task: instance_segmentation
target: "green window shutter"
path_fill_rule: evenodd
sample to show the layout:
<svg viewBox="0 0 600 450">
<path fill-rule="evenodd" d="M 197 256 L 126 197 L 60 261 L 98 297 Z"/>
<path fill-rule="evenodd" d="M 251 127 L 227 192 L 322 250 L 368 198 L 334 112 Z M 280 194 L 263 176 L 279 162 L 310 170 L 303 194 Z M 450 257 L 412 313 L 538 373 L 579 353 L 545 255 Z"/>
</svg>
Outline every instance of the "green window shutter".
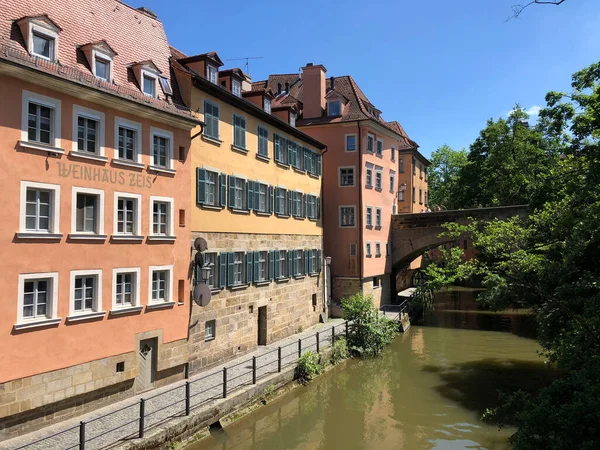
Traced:
<svg viewBox="0 0 600 450">
<path fill-rule="evenodd" d="M 287 157 L 288 147 L 287 139 L 280 137 L 280 162 L 284 164 L 289 164 L 289 161 Z"/>
<path fill-rule="evenodd" d="M 293 266 L 293 275 L 295 276 L 299 274 L 300 270 L 300 269 L 298 266 L 297 253 L 298 251 L 297 250 L 293 250 L 292 252 Z"/>
<path fill-rule="evenodd" d="M 279 262 L 280 258 L 280 251 L 273 251 L 274 266 L 274 270 L 273 274 L 275 279 L 279 279 L 281 277 L 280 270 Z"/>
<path fill-rule="evenodd" d="M 288 202 L 288 215 L 292 215 L 293 209 L 293 192 L 288 190 L 287 192 Z"/>
<path fill-rule="evenodd" d="M 275 205 L 274 209 L 276 214 L 280 214 L 281 213 L 280 206 L 279 197 L 280 193 L 280 189 L 281 188 L 277 187 L 275 189 L 275 194 L 274 205 Z"/>
<path fill-rule="evenodd" d="M 260 252 L 256 251 L 254 253 L 254 276 L 253 280 L 254 282 L 258 282 L 259 278 L 259 262 Z"/>
<path fill-rule="evenodd" d="M 294 158 L 293 151 L 292 147 L 291 142 L 288 141 L 287 145 L 288 155 L 288 164 L 294 165 Z"/>
<path fill-rule="evenodd" d="M 246 197 L 246 210 L 251 210 L 255 209 L 254 200 L 254 190 L 255 186 L 253 181 L 246 181 L 245 185 Z"/>
<path fill-rule="evenodd" d="M 221 174 L 219 175 L 220 185 L 220 203 L 221 207 L 225 207 L 226 205 L 227 189 L 227 178 L 225 174 Z"/>
<path fill-rule="evenodd" d="M 268 204 L 267 211 L 270 214 L 274 213 L 273 212 L 273 192 L 274 194 L 273 186 L 268 186 L 268 195 L 267 202 Z"/>
<path fill-rule="evenodd" d="M 288 272 L 286 275 L 289 277 L 291 277 L 293 273 L 293 254 L 294 252 L 290 250 L 289 249 L 287 253 L 288 261 Z"/>
<path fill-rule="evenodd" d="M 305 218 L 307 217 L 307 200 L 308 196 L 305 194 L 300 194 L 301 196 L 302 213 L 302 217 Z"/>
<path fill-rule="evenodd" d="M 304 250 L 304 271 L 307 276 L 310 272 L 310 251 L 308 250 Z"/>
<path fill-rule="evenodd" d="M 227 286 L 233 286 L 233 281 L 234 269 L 233 271 L 234 263 L 233 265 L 234 257 L 234 253 L 230 252 L 226 253 L 227 257 Z"/>
<path fill-rule="evenodd" d="M 206 169 L 197 168 L 197 204 L 204 204 L 206 197 Z"/>
<path fill-rule="evenodd" d="M 316 212 L 315 210 L 316 215 L 315 219 L 320 219 L 321 213 L 321 201 L 320 197 L 317 197 L 316 200 Z"/>
<path fill-rule="evenodd" d="M 274 278 L 275 273 L 274 272 L 274 257 L 275 253 L 274 251 L 270 251 L 268 254 L 269 258 L 269 265 L 268 279 L 273 280 Z"/>
<path fill-rule="evenodd" d="M 304 168 L 304 148 L 300 146 L 298 146 L 297 149 L 297 156 L 298 160 L 297 163 L 299 168 Z"/>
<path fill-rule="evenodd" d="M 312 162 L 311 153 L 309 149 L 308 148 L 304 148 L 303 150 L 304 154 L 304 168 L 307 172 L 311 172 L 312 170 Z"/>
<path fill-rule="evenodd" d="M 322 262 L 321 263 L 322 255 L 322 251 L 319 249 L 317 252 L 317 268 L 316 272 L 319 273 L 321 272 L 321 268 Z"/>
<path fill-rule="evenodd" d="M 253 277 L 253 252 L 247 252 L 246 255 L 246 276 L 245 280 L 247 284 L 251 284 Z"/>
<path fill-rule="evenodd" d="M 322 175 L 322 156 L 320 155 L 316 155 L 317 163 L 317 175 L 320 176 Z"/>
<path fill-rule="evenodd" d="M 279 161 L 280 159 L 280 148 L 279 135 L 275 133 L 273 136 L 274 156 L 275 161 Z"/>
<path fill-rule="evenodd" d="M 227 276 L 227 253 L 220 253 L 218 257 L 219 259 L 219 272 L 218 277 L 219 287 L 222 288 L 226 286 Z"/>
<path fill-rule="evenodd" d="M 236 177 L 234 176 L 228 176 L 229 194 L 229 200 L 228 205 L 231 209 L 235 207 L 235 187 Z"/>
<path fill-rule="evenodd" d="M 258 211 L 260 210 L 260 183 L 258 182 L 254 182 L 254 209 Z"/>
</svg>

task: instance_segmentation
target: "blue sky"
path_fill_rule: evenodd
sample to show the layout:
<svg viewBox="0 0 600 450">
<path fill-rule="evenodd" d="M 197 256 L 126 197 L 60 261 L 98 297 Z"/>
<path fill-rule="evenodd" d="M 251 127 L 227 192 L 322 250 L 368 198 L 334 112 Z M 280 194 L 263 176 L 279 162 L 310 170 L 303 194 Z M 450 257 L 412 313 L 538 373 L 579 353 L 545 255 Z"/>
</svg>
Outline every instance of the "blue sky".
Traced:
<svg viewBox="0 0 600 450">
<path fill-rule="evenodd" d="M 517 102 L 527 109 L 542 105 L 548 90 L 568 90 L 572 73 L 600 59 L 600 0 L 567 0 L 561 6 L 532 5 L 516 20 L 503 22 L 511 13 L 511 6 L 521 0 L 453 0 L 317 1 L 309 0 L 291 3 L 276 1 L 245 1 L 209 2 L 193 0 L 144 0 L 144 5 L 156 12 L 164 24 L 171 44 L 188 54 L 217 51 L 228 67 L 241 66 L 245 63 L 226 59 L 261 55 L 264 59 L 250 61 L 250 74 L 254 80 L 264 79 L 270 73 L 292 73 L 308 62 L 325 64 L 328 76 L 352 75 L 372 102 L 382 111 L 385 120 L 399 120 L 426 156 L 445 142 L 455 148 L 467 147 L 476 137 L 488 118 L 504 116 Z"/>
</svg>

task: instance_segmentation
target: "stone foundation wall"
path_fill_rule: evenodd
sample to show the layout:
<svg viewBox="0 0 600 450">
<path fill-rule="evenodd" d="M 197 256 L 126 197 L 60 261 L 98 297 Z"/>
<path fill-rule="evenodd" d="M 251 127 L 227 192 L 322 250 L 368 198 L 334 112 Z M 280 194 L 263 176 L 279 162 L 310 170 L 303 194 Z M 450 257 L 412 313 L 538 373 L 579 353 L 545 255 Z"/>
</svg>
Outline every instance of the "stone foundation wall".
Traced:
<svg viewBox="0 0 600 450">
<path fill-rule="evenodd" d="M 66 368 L 11 381 L 0 384 L 0 440 L 8 439 L 20 434 L 38 429 L 57 421 L 64 420 L 99 408 L 124 399 L 135 394 L 134 383 L 138 372 L 137 351 L 126 353 Z M 156 388 L 184 378 L 187 359 L 187 340 L 181 340 L 165 344 L 159 339 L 158 359 L 156 379 Z M 116 368 L 118 362 L 124 362 L 124 371 L 117 373 Z M 162 336 L 162 330 L 151 334 Z"/>
<path fill-rule="evenodd" d="M 374 306 L 378 309 L 384 304 L 390 304 L 390 274 L 385 274 L 378 277 L 380 280 L 380 287 L 374 287 L 373 278 L 363 280 L 362 285 L 362 290 L 364 294 L 372 297 Z"/>
<path fill-rule="evenodd" d="M 360 291 L 361 289 L 361 282 L 359 278 L 340 278 L 338 277 L 333 279 L 332 296 L 332 301 L 335 303 L 339 303 L 342 299 L 350 296 Z"/>
<path fill-rule="evenodd" d="M 320 274 L 281 281 L 264 282 L 260 285 L 252 284 L 245 287 L 230 287 L 214 290 L 209 306 L 203 307 L 193 304 L 190 325 L 189 367 L 190 375 L 248 352 L 258 347 L 258 319 L 260 307 L 267 307 L 267 344 L 279 340 L 318 323 L 320 314 L 324 309 L 323 269 Z M 220 252 L 271 250 L 322 249 L 322 237 L 305 235 L 276 235 L 220 233 L 193 233 L 192 238 L 202 237 L 206 240 L 208 248 L 207 252 Z M 206 321 L 216 320 L 215 338 L 208 341 L 205 338 Z"/>
</svg>

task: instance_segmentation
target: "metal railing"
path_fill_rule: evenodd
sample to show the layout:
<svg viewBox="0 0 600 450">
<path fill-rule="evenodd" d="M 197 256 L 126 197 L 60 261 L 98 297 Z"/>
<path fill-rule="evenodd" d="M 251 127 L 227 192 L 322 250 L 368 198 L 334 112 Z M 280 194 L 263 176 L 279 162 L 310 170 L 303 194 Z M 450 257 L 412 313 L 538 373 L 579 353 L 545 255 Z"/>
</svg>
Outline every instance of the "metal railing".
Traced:
<svg viewBox="0 0 600 450">
<path fill-rule="evenodd" d="M 180 416 L 189 416 L 193 410 L 211 401 L 226 398 L 232 393 L 249 385 L 254 385 L 261 379 L 276 373 L 296 363 L 302 354 L 310 350 L 318 352 L 332 346 L 340 335 L 348 336 L 350 324 L 346 321 L 327 329 L 303 338 L 236 364 L 211 373 L 192 381 L 189 380 L 166 391 L 144 398 L 136 402 L 92 419 L 82 421 L 77 425 L 18 447 L 12 450 L 29 449 L 33 448 L 70 450 L 69 449 L 89 450 L 93 447 L 85 445 L 98 442 L 99 448 L 105 448 L 123 440 L 143 438 L 146 432 L 169 419 Z M 181 390 L 181 396 L 176 397 L 166 405 L 161 405 L 153 411 L 147 412 L 147 406 L 149 402 L 164 398 L 177 390 Z M 136 415 L 129 420 L 123 421 L 123 412 L 137 407 Z M 249 369 L 239 375 L 231 377 L 229 372 L 241 366 Z M 113 436 L 110 440 L 98 441 L 103 437 L 122 430 L 120 436 Z M 168 412 L 149 425 L 149 419 L 164 412 Z M 208 379 L 219 376 L 219 382 L 215 383 Z M 192 393 L 195 386 L 202 386 L 200 391 Z M 178 404 L 182 406 L 172 411 L 167 411 Z M 266 361 L 266 357 L 271 356 L 276 353 L 276 357 Z M 208 387 L 203 386 L 202 381 L 211 385 Z M 94 433 L 92 428 L 102 428 Z M 201 398 L 197 398 L 203 394 L 209 394 Z M 58 441 L 71 441 L 66 444 Z M 289 347 L 295 347 L 292 352 Z"/>
</svg>

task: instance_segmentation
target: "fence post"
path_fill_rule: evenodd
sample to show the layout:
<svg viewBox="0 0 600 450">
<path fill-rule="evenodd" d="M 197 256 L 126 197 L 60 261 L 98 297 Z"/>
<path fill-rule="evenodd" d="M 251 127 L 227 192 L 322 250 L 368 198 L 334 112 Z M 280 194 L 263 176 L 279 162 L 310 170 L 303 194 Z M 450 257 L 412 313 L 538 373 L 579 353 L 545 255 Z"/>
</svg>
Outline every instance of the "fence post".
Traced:
<svg viewBox="0 0 600 450">
<path fill-rule="evenodd" d="M 139 421 L 139 437 L 140 439 L 144 437 L 145 415 L 145 401 L 142 397 L 140 400 L 140 409 L 139 414 L 140 412 Z"/>
<path fill-rule="evenodd" d="M 320 345 L 319 332 L 317 332 L 316 335 L 316 350 L 318 354 L 320 351 Z"/>
<path fill-rule="evenodd" d="M 223 369 L 223 381 L 223 398 L 226 398 L 227 396 L 227 369 L 225 366 Z"/>
<path fill-rule="evenodd" d="M 346 339 L 348 339 L 349 331 L 348 321 L 346 321 L 345 324 L 345 333 Z"/>
<path fill-rule="evenodd" d="M 85 435 L 85 425 L 86 425 L 85 421 L 81 421 L 80 423 L 79 430 L 79 450 L 85 450 L 85 440 L 86 442 Z"/>
<path fill-rule="evenodd" d="M 331 328 L 332 334 L 331 344 L 333 347 L 335 340 L 335 326 L 332 326 L 332 330 Z"/>
<path fill-rule="evenodd" d="M 253 356 L 252 363 L 252 383 L 255 384 L 256 384 L 256 356 Z"/>
<path fill-rule="evenodd" d="M 190 382 L 186 380 L 185 389 L 185 408 L 186 416 L 190 416 Z"/>
<path fill-rule="evenodd" d="M 281 347 L 278 347 L 278 372 L 281 372 L 282 361 L 281 352 Z"/>
<path fill-rule="evenodd" d="M 302 346 L 302 339 L 299 339 L 298 342 L 298 358 L 302 357 L 301 356 Z"/>
</svg>

